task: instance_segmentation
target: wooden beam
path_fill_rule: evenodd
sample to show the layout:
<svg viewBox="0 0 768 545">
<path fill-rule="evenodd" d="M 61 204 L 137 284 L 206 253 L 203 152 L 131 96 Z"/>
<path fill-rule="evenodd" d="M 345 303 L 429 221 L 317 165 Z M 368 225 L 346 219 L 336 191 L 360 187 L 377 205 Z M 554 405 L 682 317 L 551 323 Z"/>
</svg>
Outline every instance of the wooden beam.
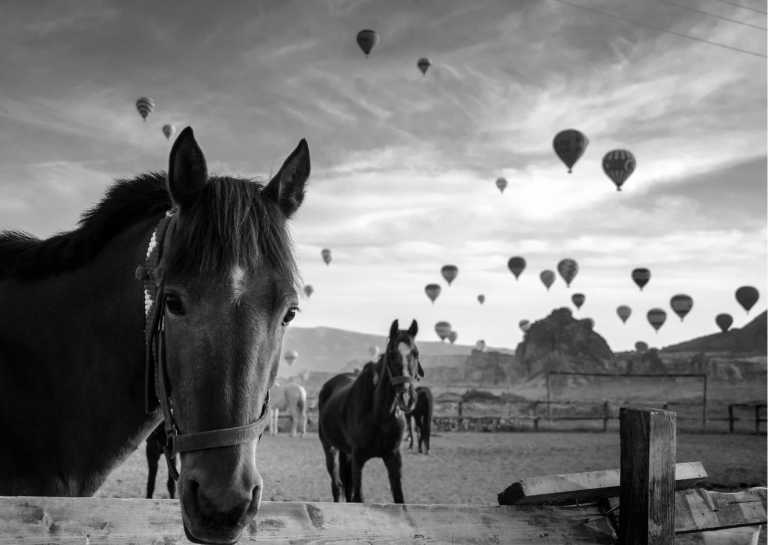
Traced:
<svg viewBox="0 0 768 545">
<path fill-rule="evenodd" d="M 498 495 L 499 505 L 527 504 L 569 504 L 619 496 L 620 475 L 618 469 L 532 477 L 514 483 Z M 678 490 L 690 488 L 708 476 L 701 462 L 687 462 L 675 464 L 675 485 Z"/>
<path fill-rule="evenodd" d="M 622 408 L 620 412 L 620 435 L 621 447 L 620 490 L 619 545 L 674 545 L 675 499 L 676 416 L 674 412 L 655 409 L 644 409 Z"/>
<path fill-rule="evenodd" d="M 464 544 L 511 543 L 525 545 L 613 545 L 611 531 L 596 509 L 563 509 L 551 507 L 510 507 L 502 506 L 359 504 L 311 502 L 263 502 L 255 521 L 244 532 L 239 543 L 303 543 L 343 545 L 361 542 L 376 545 L 410 544 L 415 545 L 459 543 Z M 188 544 L 183 532 L 178 501 L 153 499 L 0 497 L 0 545 L 97 545 L 175 545 Z"/>
</svg>

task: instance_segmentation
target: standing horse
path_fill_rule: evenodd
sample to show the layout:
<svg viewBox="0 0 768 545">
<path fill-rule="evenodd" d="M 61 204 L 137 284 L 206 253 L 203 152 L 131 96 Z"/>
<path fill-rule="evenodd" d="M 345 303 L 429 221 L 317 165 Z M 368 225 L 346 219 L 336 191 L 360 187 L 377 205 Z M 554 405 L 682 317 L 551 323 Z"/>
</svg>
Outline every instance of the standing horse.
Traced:
<svg viewBox="0 0 768 545">
<path fill-rule="evenodd" d="M 418 357 L 418 350 L 414 341 L 419 327 L 414 319 L 408 330 L 399 330 L 398 320 L 394 320 L 391 326 L 386 350 L 375 363 L 370 361 L 357 376 L 348 373 L 337 375 L 326 382 L 319 393 L 319 435 L 325 454 L 327 470 L 330 476 L 333 499 L 338 503 L 342 487 L 348 502 L 362 502 L 362 469 L 368 458 L 381 457 L 386 467 L 395 504 L 404 502 L 401 479 L 402 458 L 399 450 L 405 424 L 403 414 L 411 410 L 415 402 L 413 380 L 424 375 Z"/>
<path fill-rule="evenodd" d="M 416 402 L 412 411 L 406 414 L 407 430 L 407 434 L 409 441 L 409 450 L 413 448 L 413 437 L 412 420 L 414 421 L 416 429 L 418 441 L 418 452 L 421 453 L 429 454 L 431 429 L 434 403 L 431 391 L 427 386 L 420 386 L 416 388 Z"/>
<path fill-rule="evenodd" d="M 304 387 L 297 383 L 289 382 L 284 384 L 275 383 L 270 390 L 270 401 L 271 409 L 269 430 L 270 428 L 270 435 L 277 435 L 278 431 L 279 415 L 281 411 L 288 411 L 291 416 L 292 423 L 291 428 L 291 437 L 296 437 L 298 427 L 302 438 L 305 437 L 307 421 L 307 393 Z"/>
<path fill-rule="evenodd" d="M 147 460 L 148 472 L 146 494 L 146 499 L 152 499 L 156 483 L 156 479 L 160 457 L 163 455 L 167 441 L 164 425 L 160 424 L 149 435 L 146 440 L 146 447 L 145 452 Z M 170 462 L 174 467 L 168 467 L 167 488 L 169 494 L 169 498 L 174 499 L 176 490 L 174 475 L 177 471 L 175 458 Z"/>
<path fill-rule="evenodd" d="M 258 512 L 263 483 L 256 464 L 256 444 L 267 418 L 268 391 L 277 373 L 284 330 L 297 311 L 296 267 L 285 222 L 301 205 L 310 168 L 308 145 L 302 140 L 267 186 L 243 179 L 208 176 L 205 158 L 189 127 L 177 137 L 170 153 L 168 174 L 147 174 L 114 184 L 100 204 L 84 214 L 76 230 L 41 240 L 14 231 L 0 235 L 0 423 L 5 447 L 0 450 L 0 495 L 92 496 L 112 469 L 134 451 L 162 419 L 165 423 L 168 458 L 180 453 L 181 468 L 178 486 L 184 531 L 195 542 L 232 543 Z"/>
</svg>

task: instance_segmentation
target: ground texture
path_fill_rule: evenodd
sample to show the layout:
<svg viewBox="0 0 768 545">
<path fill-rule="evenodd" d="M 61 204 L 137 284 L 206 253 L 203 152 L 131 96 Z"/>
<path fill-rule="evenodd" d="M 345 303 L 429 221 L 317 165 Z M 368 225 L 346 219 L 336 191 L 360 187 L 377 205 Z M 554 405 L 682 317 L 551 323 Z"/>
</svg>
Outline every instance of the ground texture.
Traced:
<svg viewBox="0 0 768 545">
<path fill-rule="evenodd" d="M 431 455 L 419 455 L 403 449 L 403 483 L 406 503 L 449 503 L 496 504 L 496 494 L 514 481 L 530 476 L 595 470 L 619 467 L 619 439 L 617 433 L 542 432 L 538 433 L 443 433 L 433 437 Z M 303 439 L 281 435 L 276 437 L 264 436 L 258 448 L 258 466 L 265 482 L 264 499 L 278 501 L 331 501 L 329 478 L 326 472 L 322 448 L 316 434 L 309 434 Z M 680 434 L 678 438 L 677 461 L 702 461 L 710 476 L 709 483 L 727 487 L 766 485 L 766 435 Z M 106 497 L 144 497 L 147 473 L 143 446 L 113 472 L 96 495 Z M 380 459 L 368 461 L 363 473 L 363 494 L 365 501 L 380 503 L 392 501 L 385 469 Z M 165 463 L 161 460 L 155 497 L 167 497 Z"/>
</svg>

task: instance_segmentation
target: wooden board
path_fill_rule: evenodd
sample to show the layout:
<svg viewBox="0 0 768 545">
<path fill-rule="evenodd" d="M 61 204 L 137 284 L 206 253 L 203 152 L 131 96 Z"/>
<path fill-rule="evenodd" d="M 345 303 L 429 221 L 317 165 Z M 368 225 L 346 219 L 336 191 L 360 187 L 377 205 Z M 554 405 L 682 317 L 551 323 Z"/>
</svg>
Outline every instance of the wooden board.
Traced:
<svg viewBox="0 0 768 545">
<path fill-rule="evenodd" d="M 766 523 L 766 487 L 757 487 L 747 490 L 730 493 L 719 492 L 696 489 L 683 491 L 676 493 L 676 519 L 675 530 L 679 533 L 703 530 L 730 528 Z"/>
<path fill-rule="evenodd" d="M 414 544 L 465 544 L 508 543 L 518 545 L 605 545 L 614 543 L 603 517 L 593 508 L 518 507 L 454 505 L 388 505 L 309 502 L 264 502 L 255 522 L 245 531 L 239 543 L 278 543 L 327 544 L 365 543 L 377 545 Z M 177 545 L 189 543 L 183 535 L 179 505 L 176 500 L 83 498 L 0 497 L 0 545 L 114 545 Z"/>
<path fill-rule="evenodd" d="M 514 483 L 497 496 L 500 505 L 513 505 L 550 503 L 555 504 L 574 503 L 618 496 L 620 477 L 618 469 L 598 471 L 533 477 Z M 707 474 L 701 462 L 676 463 L 675 474 L 676 486 L 678 490 L 692 487 L 699 481 L 707 478 Z"/>
</svg>

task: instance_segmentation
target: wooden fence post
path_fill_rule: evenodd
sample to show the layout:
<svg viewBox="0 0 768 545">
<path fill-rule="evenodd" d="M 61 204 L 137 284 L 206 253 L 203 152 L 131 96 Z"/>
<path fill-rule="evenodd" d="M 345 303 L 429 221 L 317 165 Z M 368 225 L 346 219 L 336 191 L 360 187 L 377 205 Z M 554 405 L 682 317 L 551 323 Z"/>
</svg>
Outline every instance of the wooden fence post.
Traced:
<svg viewBox="0 0 768 545">
<path fill-rule="evenodd" d="M 708 394 L 708 375 L 704 374 L 703 400 L 702 409 L 702 429 L 705 430 L 707 429 L 708 420 L 707 416 Z"/>
<path fill-rule="evenodd" d="M 550 407 L 551 399 L 551 392 L 550 394 L 551 389 L 550 378 L 551 372 L 547 372 L 546 379 L 546 413 L 547 419 L 551 419 L 551 411 Z"/>
<path fill-rule="evenodd" d="M 759 434 L 760 432 L 760 414 L 761 406 L 762 405 L 758 404 L 755 407 L 755 434 Z"/>
<path fill-rule="evenodd" d="M 603 404 L 603 432 L 607 432 L 608 427 L 608 423 L 610 415 L 609 408 L 609 403 L 606 399 Z"/>
<path fill-rule="evenodd" d="M 675 502 L 676 416 L 674 412 L 652 409 L 620 408 L 620 438 L 621 444 L 619 545 L 674 545 Z"/>
<path fill-rule="evenodd" d="M 729 404 L 728 407 L 729 430 L 729 434 L 734 432 L 734 408 L 733 404 Z"/>
</svg>

